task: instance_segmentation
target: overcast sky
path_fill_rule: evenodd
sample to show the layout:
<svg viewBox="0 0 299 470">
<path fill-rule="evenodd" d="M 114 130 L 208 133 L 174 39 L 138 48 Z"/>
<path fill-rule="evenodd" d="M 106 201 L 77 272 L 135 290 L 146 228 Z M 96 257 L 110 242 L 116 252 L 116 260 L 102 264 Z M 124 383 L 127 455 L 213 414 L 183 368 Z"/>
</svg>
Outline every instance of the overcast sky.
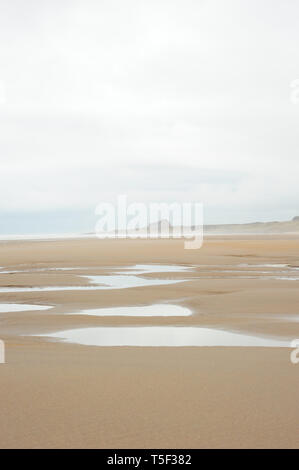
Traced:
<svg viewBox="0 0 299 470">
<path fill-rule="evenodd" d="M 296 101 L 295 80 L 299 78 L 299 1 L 293 0 L 0 0 L 0 153 L 1 165 L 0 190 L 1 232 L 84 230 L 93 222 L 95 206 L 100 202 L 113 201 L 119 193 L 128 195 L 130 201 L 199 201 L 204 203 L 206 223 L 247 222 L 257 220 L 287 219 L 299 214 L 299 93 Z M 72 221 L 67 227 L 61 222 L 65 217 Z"/>
</svg>

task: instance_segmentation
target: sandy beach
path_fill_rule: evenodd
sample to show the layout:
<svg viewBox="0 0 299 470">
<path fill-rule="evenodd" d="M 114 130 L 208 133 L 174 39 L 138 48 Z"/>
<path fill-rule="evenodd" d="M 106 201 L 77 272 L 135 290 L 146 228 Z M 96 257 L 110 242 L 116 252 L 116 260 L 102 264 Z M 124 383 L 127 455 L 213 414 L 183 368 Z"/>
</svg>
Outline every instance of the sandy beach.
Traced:
<svg viewBox="0 0 299 470">
<path fill-rule="evenodd" d="M 289 341 L 299 337 L 299 279 L 298 237 L 294 236 L 247 236 L 207 237 L 201 250 L 185 250 L 181 240 L 98 240 L 2 241 L 0 245 L 0 301 L 5 303 L 53 306 L 48 310 L 33 310 L 0 313 L 0 337 L 6 346 L 6 364 L 0 364 L 0 448 L 77 448 L 231 448 L 298 447 L 298 419 L 297 391 L 299 384 L 299 365 L 291 364 L 289 347 L 103 347 L 66 343 L 47 336 L 66 330 L 98 327 L 161 326 L 202 327 Z M 179 265 L 188 269 L 184 272 L 148 273 L 141 275 L 146 279 L 180 281 L 176 283 L 149 285 L 120 289 L 84 290 L 90 283 L 86 276 L 101 276 L 139 265 Z M 132 307 L 166 303 L 187 307 L 193 312 L 191 316 L 140 317 L 79 315 L 81 310 L 103 308 Z M 77 287 L 73 290 L 54 290 L 63 287 Z"/>
<path fill-rule="evenodd" d="M 197 464 L 190 451 L 190 461 L 174 449 L 299 448 L 299 157 L 299 70 L 296 66 L 295 44 L 299 42 L 299 2 L 247 0 L 238 1 L 208 0 L 120 1 L 1 1 L 0 136 L 0 449 L 86 449 L 103 449 L 103 464 L 136 467 Z M 149 449 L 161 449 L 161 459 L 140 459 Z M 173 459 L 163 452 L 173 449 Z"/>
</svg>

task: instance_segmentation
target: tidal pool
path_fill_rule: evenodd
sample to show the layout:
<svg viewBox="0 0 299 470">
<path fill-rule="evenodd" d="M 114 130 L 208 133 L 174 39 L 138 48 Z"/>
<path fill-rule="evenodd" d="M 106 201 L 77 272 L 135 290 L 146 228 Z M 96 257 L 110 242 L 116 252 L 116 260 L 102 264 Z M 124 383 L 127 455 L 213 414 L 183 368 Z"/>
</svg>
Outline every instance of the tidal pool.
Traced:
<svg viewBox="0 0 299 470">
<path fill-rule="evenodd" d="M 16 287 L 12 286 L 4 287 L 0 287 L 0 292 L 5 293 L 30 292 L 64 291 L 91 290 L 125 289 L 126 288 L 142 287 L 158 285 L 169 285 L 184 282 L 184 279 L 158 279 L 142 277 L 140 274 L 153 273 L 182 272 L 193 269 L 177 265 L 136 265 L 132 267 L 116 268 L 110 268 L 111 272 L 116 272 L 116 270 L 122 269 L 121 274 L 119 273 L 108 275 L 98 275 L 88 276 L 84 275 L 79 277 L 88 279 L 90 284 L 86 286 L 45 286 L 39 287 L 35 286 L 31 287 Z"/>
<path fill-rule="evenodd" d="M 64 342 L 90 346 L 99 346 L 104 347 L 111 346 L 152 347 L 215 347 L 219 346 L 234 347 L 291 347 L 291 342 L 286 340 L 272 338 L 231 332 L 222 330 L 198 327 L 178 327 L 168 326 L 158 327 L 98 327 L 66 330 L 50 334 L 38 335 L 34 336 L 46 337 L 64 341 Z"/>
<path fill-rule="evenodd" d="M 72 313 L 70 315 L 81 315 L 100 316 L 98 317 L 107 316 L 123 316 L 146 317 L 150 317 L 155 316 L 159 317 L 168 316 L 172 317 L 191 316 L 192 314 L 191 310 L 185 307 L 169 304 L 155 304 L 155 305 L 124 307 L 103 308 L 82 310 L 78 312 Z"/>
<path fill-rule="evenodd" d="M 53 306 L 39 305 L 20 304 L 6 303 L 0 303 L 0 313 L 6 313 L 24 311 L 43 310 L 47 310 L 53 308 Z"/>
</svg>

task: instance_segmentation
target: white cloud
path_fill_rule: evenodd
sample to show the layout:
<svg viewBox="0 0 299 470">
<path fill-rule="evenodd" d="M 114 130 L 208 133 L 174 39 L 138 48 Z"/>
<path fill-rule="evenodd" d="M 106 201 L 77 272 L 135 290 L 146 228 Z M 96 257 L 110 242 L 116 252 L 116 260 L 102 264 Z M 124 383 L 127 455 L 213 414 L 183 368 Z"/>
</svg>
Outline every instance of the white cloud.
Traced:
<svg viewBox="0 0 299 470">
<path fill-rule="evenodd" d="M 260 217 L 260 207 L 264 205 L 263 219 L 276 212 L 280 218 L 289 216 L 299 202 L 296 177 L 299 169 L 298 148 L 299 107 L 292 103 L 290 83 L 299 77 L 299 66 L 296 49 L 299 37 L 296 19 L 299 12 L 299 5 L 292 1 L 266 0 L 185 0 L 169 0 L 145 2 L 139 0 L 71 1 L 65 0 L 49 2 L 37 0 L 11 2 L 5 0 L 1 2 L 0 21 L 0 81 L 5 84 L 5 101 L 0 102 L 0 162 L 1 166 L 0 209 L 4 211 L 48 210 L 93 207 L 101 200 L 125 192 L 132 198 L 161 200 L 195 198 L 212 208 L 215 223 L 225 210 L 229 221 Z M 161 168 L 162 177 L 151 171 L 150 167 Z M 194 183 L 194 175 L 199 173 L 199 184 Z M 236 182 L 230 175 L 242 175 Z"/>
</svg>

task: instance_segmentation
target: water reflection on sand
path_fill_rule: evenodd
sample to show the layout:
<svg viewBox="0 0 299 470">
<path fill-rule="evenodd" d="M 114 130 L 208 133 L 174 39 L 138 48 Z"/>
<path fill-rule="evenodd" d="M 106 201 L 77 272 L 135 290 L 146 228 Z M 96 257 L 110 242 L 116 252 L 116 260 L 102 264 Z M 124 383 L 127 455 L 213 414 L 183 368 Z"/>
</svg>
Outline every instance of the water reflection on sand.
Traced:
<svg viewBox="0 0 299 470">
<path fill-rule="evenodd" d="M 290 347 L 290 342 L 286 340 L 249 335 L 214 329 L 197 327 L 192 327 L 155 326 L 151 327 L 99 327 L 67 330 L 58 332 L 51 334 L 42 335 L 53 339 L 65 341 L 65 342 L 91 346 L 111 346 L 154 347 L 214 347 L 218 346 L 237 347 Z"/>
</svg>

